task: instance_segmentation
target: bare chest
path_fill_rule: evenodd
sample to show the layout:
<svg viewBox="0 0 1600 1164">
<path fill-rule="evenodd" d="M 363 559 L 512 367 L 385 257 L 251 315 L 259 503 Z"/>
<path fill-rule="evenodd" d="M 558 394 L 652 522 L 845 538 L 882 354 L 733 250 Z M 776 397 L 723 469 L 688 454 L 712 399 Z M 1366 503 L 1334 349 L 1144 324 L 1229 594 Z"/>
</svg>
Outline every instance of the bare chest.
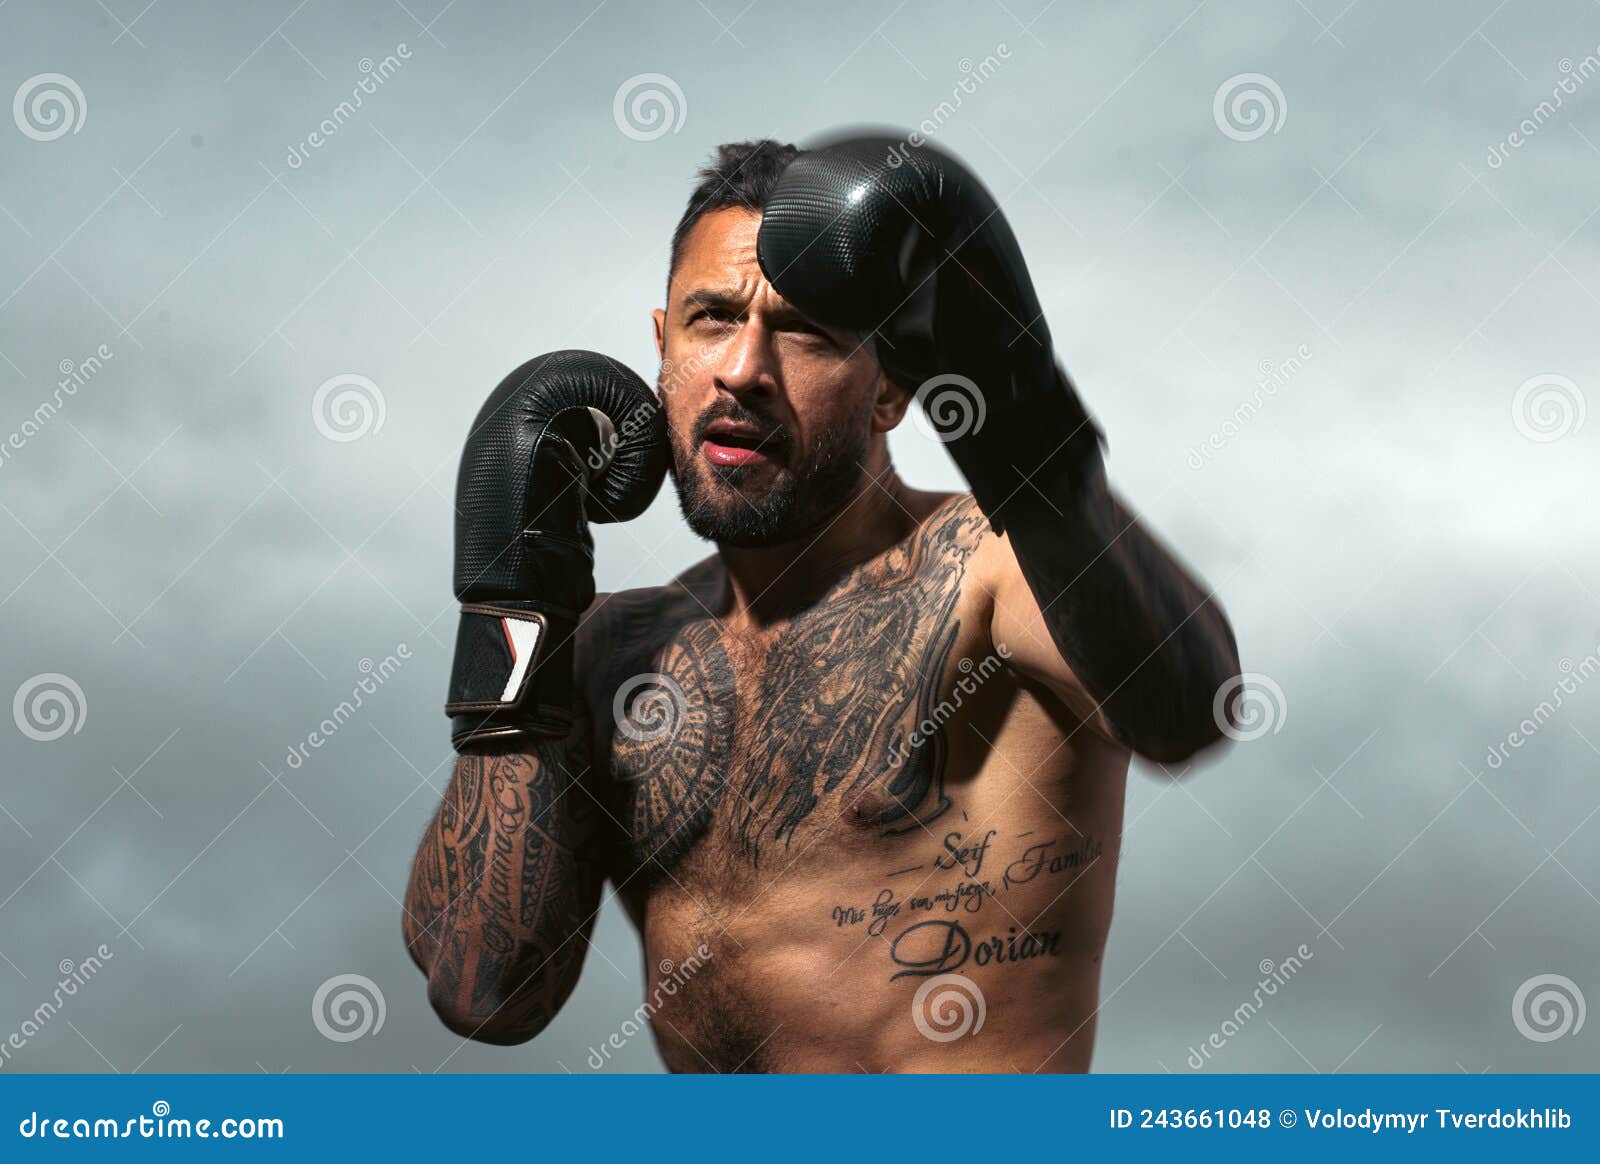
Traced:
<svg viewBox="0 0 1600 1164">
<path fill-rule="evenodd" d="M 684 623 L 619 686 L 612 708 L 615 725 L 607 758 L 633 869 L 684 876 L 697 868 L 726 880 L 770 870 L 817 845 L 856 845 L 869 837 L 892 835 L 935 819 L 950 807 L 944 784 L 950 765 L 950 722 L 971 714 L 970 697 L 984 681 L 1009 682 L 1002 659 L 983 654 L 986 637 L 963 590 L 965 555 L 958 544 L 941 547 L 912 546 L 864 568 L 812 609 L 760 637 L 733 635 L 709 617 Z"/>
</svg>

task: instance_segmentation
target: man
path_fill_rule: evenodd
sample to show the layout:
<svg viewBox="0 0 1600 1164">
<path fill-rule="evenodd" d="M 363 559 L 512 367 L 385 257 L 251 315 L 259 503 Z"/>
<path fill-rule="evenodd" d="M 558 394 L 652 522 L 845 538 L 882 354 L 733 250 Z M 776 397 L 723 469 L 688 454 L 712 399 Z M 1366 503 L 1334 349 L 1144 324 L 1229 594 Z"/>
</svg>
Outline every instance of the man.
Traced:
<svg viewBox="0 0 1600 1164">
<path fill-rule="evenodd" d="M 514 1044 L 542 1031 L 575 984 L 607 877 L 643 936 L 650 1022 L 666 1064 L 676 1071 L 1084 1071 L 1090 1066 L 1102 955 L 1111 918 L 1129 754 L 1176 764 L 1220 738 L 1231 712 L 1217 694 L 1240 668 L 1224 614 L 1106 486 L 1098 433 L 1057 362 L 1020 251 L 986 190 L 951 156 L 868 137 L 805 152 L 766 141 L 721 147 L 674 234 L 666 307 L 653 313 L 672 472 L 687 523 L 718 552 L 664 586 L 600 597 L 570 631 L 593 592 L 583 496 L 607 519 L 625 519 L 649 501 L 648 434 L 629 443 L 628 375 L 605 362 L 524 365 L 485 406 L 478 433 L 512 410 L 532 435 L 516 455 L 476 433 L 463 460 L 457 580 L 464 611 L 450 706 L 463 756 L 418 855 L 406 904 L 405 935 L 442 1021 L 465 1037 Z M 918 395 L 973 491 L 933 494 L 898 479 L 885 442 Z"/>
</svg>

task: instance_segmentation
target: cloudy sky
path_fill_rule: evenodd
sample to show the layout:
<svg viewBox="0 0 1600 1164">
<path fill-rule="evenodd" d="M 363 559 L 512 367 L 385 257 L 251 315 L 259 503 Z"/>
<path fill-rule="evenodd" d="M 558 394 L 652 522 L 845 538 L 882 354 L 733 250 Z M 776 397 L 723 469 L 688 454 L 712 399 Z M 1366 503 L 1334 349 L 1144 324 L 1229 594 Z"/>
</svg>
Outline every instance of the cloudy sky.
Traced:
<svg viewBox="0 0 1600 1164">
<path fill-rule="evenodd" d="M 1309 947 L 1305 968 L 1204 1067 L 1224 1071 L 1563 1071 L 1600 1065 L 1600 1022 L 1577 1026 L 1581 998 L 1600 1000 L 1600 681 L 1600 554 L 1594 534 L 1600 377 L 1600 8 L 1585 0 L 1537 5 L 1163 2 L 705 3 L 269 2 L 13 0 L 0 9 L 0 95 L 16 95 L 0 137 L 0 693 L 14 708 L 0 735 L 0 1042 L 103 944 L 112 956 L 3 1066 L 8 1071 L 576 1071 L 640 1001 L 639 947 L 618 910 L 606 909 L 578 992 L 546 1035 L 519 1049 L 467 1045 L 437 1024 L 400 942 L 396 896 L 451 759 L 441 705 L 452 629 L 449 499 L 460 442 L 484 395 L 516 363 L 552 347 L 594 347 L 654 376 L 647 312 L 659 303 L 669 234 L 698 165 L 719 141 L 766 135 L 798 140 L 840 123 L 920 124 L 971 162 L 997 193 L 1025 249 L 1061 352 L 1109 434 L 1112 479 L 1225 599 L 1252 674 L 1257 735 L 1179 781 L 1135 771 L 1095 1065 L 1099 1071 L 1173 1071 L 1253 993 L 1261 964 Z M 601 587 L 656 583 L 703 554 L 665 493 L 643 520 L 599 535 Z M 288 754 L 386 657 L 400 665 L 331 741 L 294 766 Z M 956 486 L 954 469 L 907 426 L 894 445 L 904 475 L 923 486 Z M 325 1005 L 350 974 L 370 981 L 371 1022 L 335 1028 Z M 606 1069 L 660 1069 L 642 1036 Z M 365 81 L 360 108 L 328 135 L 317 129 Z"/>
</svg>

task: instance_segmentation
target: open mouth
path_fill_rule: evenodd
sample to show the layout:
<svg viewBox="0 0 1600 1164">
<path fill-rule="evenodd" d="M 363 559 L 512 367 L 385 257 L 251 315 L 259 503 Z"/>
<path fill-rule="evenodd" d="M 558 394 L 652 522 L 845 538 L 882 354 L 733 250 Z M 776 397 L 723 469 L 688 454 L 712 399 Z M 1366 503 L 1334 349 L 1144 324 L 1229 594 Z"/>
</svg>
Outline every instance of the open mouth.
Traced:
<svg viewBox="0 0 1600 1164">
<path fill-rule="evenodd" d="M 720 421 L 708 426 L 702 439 L 702 453 L 710 463 L 721 466 L 746 466 L 776 461 L 780 443 L 775 433 L 763 431 L 753 426 Z"/>
</svg>

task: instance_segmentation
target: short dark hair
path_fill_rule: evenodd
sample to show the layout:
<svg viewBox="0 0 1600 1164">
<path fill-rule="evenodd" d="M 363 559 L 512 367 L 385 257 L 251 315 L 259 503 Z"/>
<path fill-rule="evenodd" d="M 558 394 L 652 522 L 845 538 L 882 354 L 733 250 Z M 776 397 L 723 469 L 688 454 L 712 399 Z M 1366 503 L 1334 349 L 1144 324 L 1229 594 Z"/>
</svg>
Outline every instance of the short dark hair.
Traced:
<svg viewBox="0 0 1600 1164">
<path fill-rule="evenodd" d="M 763 209 L 783 171 L 802 152 L 798 147 L 771 139 L 759 139 L 719 145 L 712 161 L 697 172 L 699 180 L 673 233 L 669 266 L 669 285 L 688 235 L 703 216 L 717 210 L 740 207 L 758 212 Z"/>
</svg>

